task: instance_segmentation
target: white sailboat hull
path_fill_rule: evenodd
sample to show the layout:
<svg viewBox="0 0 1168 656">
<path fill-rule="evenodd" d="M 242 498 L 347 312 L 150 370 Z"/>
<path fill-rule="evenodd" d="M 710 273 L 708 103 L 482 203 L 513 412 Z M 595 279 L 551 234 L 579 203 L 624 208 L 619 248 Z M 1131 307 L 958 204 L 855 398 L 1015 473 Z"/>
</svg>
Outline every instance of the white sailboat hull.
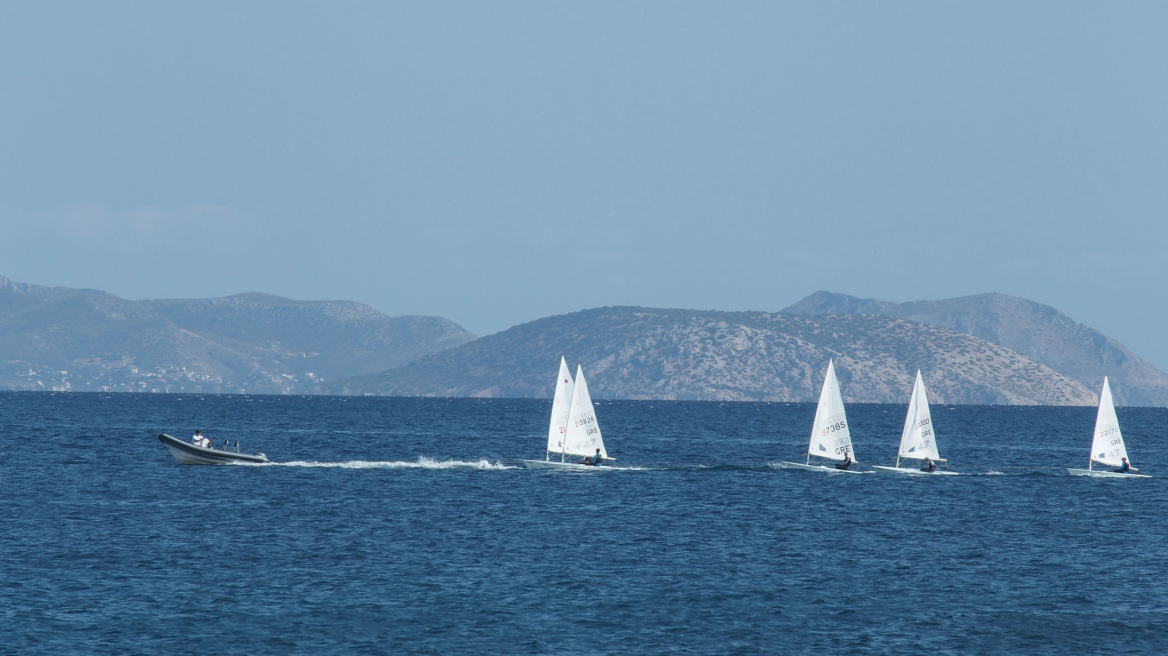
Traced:
<svg viewBox="0 0 1168 656">
<path fill-rule="evenodd" d="M 1067 468 L 1068 473 L 1073 476 L 1081 476 L 1101 478 L 1151 478 L 1151 475 L 1146 475 L 1134 473 L 1123 473 L 1111 471 L 1099 470 L 1094 470 Z"/>
<path fill-rule="evenodd" d="M 902 474 L 911 475 L 961 475 L 957 472 L 938 469 L 932 472 L 927 472 L 917 468 L 910 468 L 894 467 L 874 465 L 873 469 L 881 472 Z"/>
<path fill-rule="evenodd" d="M 863 472 L 852 470 L 845 470 L 827 466 L 819 465 L 812 465 L 801 463 L 796 463 L 783 461 L 778 463 L 772 463 L 772 467 L 783 469 L 794 469 L 808 471 L 812 471 L 828 473 L 837 473 L 858 474 Z"/>
<path fill-rule="evenodd" d="M 614 469 L 614 467 L 602 465 L 596 466 L 570 462 L 564 462 L 545 460 L 522 460 L 523 464 L 528 468 L 539 469 L 561 469 L 584 470 L 597 470 Z"/>
</svg>

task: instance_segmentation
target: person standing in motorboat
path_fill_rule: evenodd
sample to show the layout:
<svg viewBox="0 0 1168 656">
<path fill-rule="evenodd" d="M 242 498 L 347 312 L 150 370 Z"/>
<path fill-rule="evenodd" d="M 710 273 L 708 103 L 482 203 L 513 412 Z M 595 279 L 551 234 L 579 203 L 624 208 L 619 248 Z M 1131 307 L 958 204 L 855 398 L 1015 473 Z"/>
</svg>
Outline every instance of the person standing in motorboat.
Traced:
<svg viewBox="0 0 1168 656">
<path fill-rule="evenodd" d="M 195 445 L 206 448 L 211 448 L 211 443 L 210 439 L 202 435 L 201 430 L 196 430 L 192 440 Z"/>
<path fill-rule="evenodd" d="M 847 470 L 853 463 L 850 454 L 845 454 L 845 458 L 842 463 L 837 463 L 833 466 L 837 469 L 842 470 Z"/>
<path fill-rule="evenodd" d="M 930 458 L 925 457 L 923 466 L 921 467 L 921 471 L 929 473 L 935 472 L 937 468 L 935 463 Z"/>
<path fill-rule="evenodd" d="M 1133 469 L 1125 456 L 1122 460 L 1122 465 L 1120 469 L 1114 470 L 1117 473 L 1130 473 Z"/>
</svg>

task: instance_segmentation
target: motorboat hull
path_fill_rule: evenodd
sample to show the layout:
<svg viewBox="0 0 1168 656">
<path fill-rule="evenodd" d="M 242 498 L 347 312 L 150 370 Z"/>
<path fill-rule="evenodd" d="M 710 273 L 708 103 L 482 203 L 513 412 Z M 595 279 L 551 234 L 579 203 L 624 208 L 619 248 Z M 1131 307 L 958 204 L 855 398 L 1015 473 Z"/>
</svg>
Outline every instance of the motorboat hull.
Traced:
<svg viewBox="0 0 1168 656">
<path fill-rule="evenodd" d="M 914 475 L 932 476 L 933 475 L 961 475 L 957 472 L 938 469 L 932 472 L 929 472 L 917 469 L 873 465 L 873 469 L 881 472 Z"/>
<path fill-rule="evenodd" d="M 796 463 L 783 461 L 771 465 L 781 469 L 794 469 L 808 471 L 813 471 L 827 473 L 839 473 L 858 474 L 864 472 L 847 469 L 841 469 L 820 465 L 812 465 L 801 463 Z"/>
<path fill-rule="evenodd" d="M 269 462 L 265 454 L 248 454 L 219 450 L 197 446 L 190 442 L 173 437 L 166 434 L 159 434 L 159 439 L 168 449 L 173 456 L 182 464 L 213 464 L 248 463 L 265 463 Z"/>
<path fill-rule="evenodd" d="M 1068 473 L 1073 476 L 1080 476 L 1100 478 L 1151 478 L 1151 475 L 1146 475 L 1134 473 L 1125 473 L 1101 470 L 1094 470 L 1067 468 Z"/>
</svg>

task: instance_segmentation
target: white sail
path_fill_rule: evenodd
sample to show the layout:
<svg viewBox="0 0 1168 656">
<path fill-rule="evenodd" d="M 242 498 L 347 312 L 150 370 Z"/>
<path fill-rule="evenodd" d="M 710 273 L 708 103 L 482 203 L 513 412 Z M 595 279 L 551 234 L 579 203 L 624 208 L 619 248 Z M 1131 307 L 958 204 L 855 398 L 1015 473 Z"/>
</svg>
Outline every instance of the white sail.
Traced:
<svg viewBox="0 0 1168 656">
<path fill-rule="evenodd" d="M 607 457 L 602 438 L 582 368 L 578 366 L 574 386 L 570 413 L 567 426 L 564 454 L 580 456 L 594 456 L 598 448 L 602 456 Z"/>
<path fill-rule="evenodd" d="M 834 369 L 833 362 L 829 360 L 829 364 L 820 397 L 812 429 L 808 455 L 842 461 L 849 454 L 853 461 L 858 461 L 852 447 L 841 393 Z"/>
<path fill-rule="evenodd" d="M 1117 418 L 1107 378 L 1105 377 L 1098 408 L 1097 417 L 1091 451 L 1091 460 L 1105 465 L 1122 466 L 1122 459 L 1128 457 L 1118 424 Z"/>
<path fill-rule="evenodd" d="M 571 408 L 574 386 L 568 367 L 564 358 L 562 357 L 554 396 L 548 435 L 547 452 L 559 453 L 563 450 L 566 434 L 566 429 Z"/>
<path fill-rule="evenodd" d="M 899 449 L 899 458 L 929 459 L 938 460 L 939 456 L 924 384 L 920 371 L 918 370 L 907 413 Z"/>
</svg>

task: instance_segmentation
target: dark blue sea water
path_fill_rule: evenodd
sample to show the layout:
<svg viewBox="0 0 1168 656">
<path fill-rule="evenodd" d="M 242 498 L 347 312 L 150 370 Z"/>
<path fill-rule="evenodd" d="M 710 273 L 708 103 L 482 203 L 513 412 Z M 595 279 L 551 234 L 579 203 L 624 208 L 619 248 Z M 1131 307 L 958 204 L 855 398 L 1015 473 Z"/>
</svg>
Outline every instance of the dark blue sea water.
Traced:
<svg viewBox="0 0 1168 656">
<path fill-rule="evenodd" d="M 549 401 L 1 393 L 0 652 L 15 654 L 967 654 L 1168 653 L 1168 460 L 1161 435 L 1168 409 L 1120 408 L 1119 419 L 1133 462 L 1153 480 L 1072 479 L 1063 468 L 1086 465 L 1094 408 L 933 407 L 939 446 L 961 477 L 839 476 L 771 469 L 766 463 L 796 458 L 806 447 L 813 404 L 598 402 L 597 409 L 608 452 L 635 470 L 576 473 L 522 469 L 519 459 L 543 456 Z M 160 431 L 187 438 L 196 427 L 288 464 L 269 466 L 182 466 L 155 439 Z M 905 407 L 853 404 L 848 411 L 857 453 L 864 465 L 893 461 Z"/>
</svg>

